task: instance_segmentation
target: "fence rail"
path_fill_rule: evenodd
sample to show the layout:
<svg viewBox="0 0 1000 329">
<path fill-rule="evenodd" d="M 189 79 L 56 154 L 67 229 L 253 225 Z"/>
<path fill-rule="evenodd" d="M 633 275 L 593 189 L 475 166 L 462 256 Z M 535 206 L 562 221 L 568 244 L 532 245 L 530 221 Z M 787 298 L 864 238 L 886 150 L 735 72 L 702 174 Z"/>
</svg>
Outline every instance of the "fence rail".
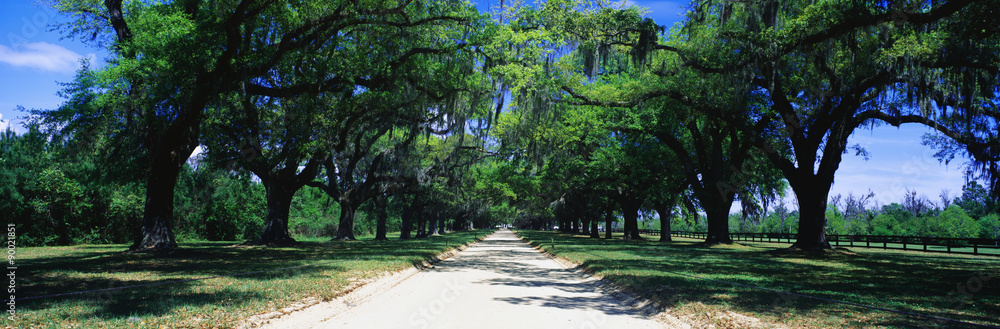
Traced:
<svg viewBox="0 0 1000 329">
<path fill-rule="evenodd" d="M 904 236 L 858 235 L 838 235 L 828 234 L 826 236 L 831 245 L 857 247 L 951 253 L 962 254 L 1000 256 L 1000 240 L 992 239 L 964 238 L 947 238 Z M 738 241 L 763 242 L 792 243 L 797 239 L 797 234 L 781 233 L 729 233 L 732 239 Z M 707 232 L 671 231 L 672 236 L 700 239 L 707 238 Z M 643 234 L 660 234 L 659 230 L 639 230 Z"/>
</svg>

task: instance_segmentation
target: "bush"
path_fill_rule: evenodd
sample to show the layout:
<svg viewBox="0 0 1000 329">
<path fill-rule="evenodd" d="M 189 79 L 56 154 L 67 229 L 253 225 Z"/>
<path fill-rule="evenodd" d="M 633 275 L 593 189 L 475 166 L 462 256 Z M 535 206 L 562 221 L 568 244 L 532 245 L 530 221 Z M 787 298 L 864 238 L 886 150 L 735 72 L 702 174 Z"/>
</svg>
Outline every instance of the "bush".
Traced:
<svg viewBox="0 0 1000 329">
<path fill-rule="evenodd" d="M 966 238 L 978 236 L 980 232 L 979 224 L 972 218 L 960 207 L 956 205 L 951 205 L 935 218 L 925 218 L 925 227 L 924 236 L 934 237 L 957 238 Z"/>
<path fill-rule="evenodd" d="M 979 237 L 987 239 L 1000 239 L 1000 215 L 996 214 L 990 214 L 979 219 L 978 223 L 980 228 L 980 233 Z"/>
</svg>

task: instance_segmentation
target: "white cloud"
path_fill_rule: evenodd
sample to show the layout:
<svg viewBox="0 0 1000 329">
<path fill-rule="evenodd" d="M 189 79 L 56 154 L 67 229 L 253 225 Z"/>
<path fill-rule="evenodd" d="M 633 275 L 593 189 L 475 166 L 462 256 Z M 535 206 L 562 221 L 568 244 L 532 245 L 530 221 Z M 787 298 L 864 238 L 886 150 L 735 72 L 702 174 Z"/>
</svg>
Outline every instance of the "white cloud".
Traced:
<svg viewBox="0 0 1000 329">
<path fill-rule="evenodd" d="M 85 56 L 76 53 L 61 46 L 44 42 L 19 44 L 16 49 L 12 49 L 6 46 L 0 45 L 0 62 L 8 64 L 17 67 L 24 67 L 48 72 L 71 73 L 75 72 L 79 67 L 79 60 Z M 97 55 L 89 54 L 85 57 L 91 58 L 91 62 L 95 61 Z"/>
<path fill-rule="evenodd" d="M 0 114 L 0 132 L 5 132 L 7 129 L 12 128 L 12 121 L 10 120 L 2 120 L 3 116 L 4 115 Z"/>
</svg>

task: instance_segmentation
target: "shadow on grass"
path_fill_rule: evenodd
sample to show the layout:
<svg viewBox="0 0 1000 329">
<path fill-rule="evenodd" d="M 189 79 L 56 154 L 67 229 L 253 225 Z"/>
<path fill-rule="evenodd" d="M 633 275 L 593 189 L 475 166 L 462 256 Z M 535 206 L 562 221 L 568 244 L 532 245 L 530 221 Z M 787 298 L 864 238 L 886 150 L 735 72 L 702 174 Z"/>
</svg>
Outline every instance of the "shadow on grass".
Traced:
<svg viewBox="0 0 1000 329">
<path fill-rule="evenodd" d="M 201 242 L 182 244 L 178 250 L 159 253 L 127 253 L 115 246 L 84 246 L 49 248 L 34 248 L 36 257 L 25 260 L 19 271 L 20 298 L 90 291 L 86 293 L 19 301 L 18 307 L 46 314 L 64 314 L 82 321 L 136 316 L 144 318 L 162 316 L 182 308 L 239 307 L 251 301 L 267 300 L 282 292 L 273 287 L 300 280 L 298 289 L 331 290 L 330 286 L 310 286 L 308 282 L 330 282 L 330 276 L 345 273 L 360 264 L 375 270 L 397 268 L 406 264 L 416 264 L 435 256 L 448 248 L 484 235 L 486 231 L 461 231 L 422 239 L 386 241 L 353 241 L 307 242 L 291 247 L 241 247 L 232 242 Z M 183 281 L 217 276 L 224 277 L 220 279 Z M 265 272 L 234 276 L 230 275 L 257 271 Z M 347 277 L 339 279 L 346 285 Z"/>
<path fill-rule="evenodd" d="M 867 253 L 862 249 L 818 255 L 783 252 L 781 248 L 736 243 L 731 245 L 707 245 L 691 240 L 668 242 L 592 239 L 584 236 L 532 231 L 524 234 L 550 252 L 577 262 L 587 269 L 672 308 L 699 303 L 743 313 L 751 313 L 779 322 L 830 326 L 947 327 L 928 319 L 909 316 L 708 280 L 716 280 L 877 307 L 1000 326 L 1000 259 L 976 259 L 906 253 Z"/>
</svg>

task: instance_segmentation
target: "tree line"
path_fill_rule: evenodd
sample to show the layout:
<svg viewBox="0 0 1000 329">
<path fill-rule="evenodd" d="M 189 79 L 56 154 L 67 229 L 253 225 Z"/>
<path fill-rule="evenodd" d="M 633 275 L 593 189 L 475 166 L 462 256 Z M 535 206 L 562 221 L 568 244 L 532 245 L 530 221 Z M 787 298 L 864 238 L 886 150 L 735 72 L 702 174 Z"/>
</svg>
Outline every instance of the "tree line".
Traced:
<svg viewBox="0 0 1000 329">
<path fill-rule="evenodd" d="M 5 133 L 2 141 L 6 204 L 16 223 L 38 228 L 40 243 L 70 243 L 88 234 L 132 240 L 134 250 L 176 249 L 178 233 L 214 239 L 245 239 L 252 244 L 279 245 L 295 243 L 291 232 L 318 225 L 292 225 L 303 218 L 322 219 L 322 231 L 337 239 L 354 239 L 359 228 L 384 240 L 389 229 L 422 236 L 438 231 L 512 222 L 522 227 L 579 229 L 597 237 L 599 222 L 608 228 L 620 216 L 626 239 L 638 238 L 638 213 L 653 210 L 667 229 L 674 217 L 704 218 L 709 243 L 730 242 L 730 207 L 738 200 L 743 218 L 765 219 L 789 187 L 797 199 L 797 248 L 830 248 L 824 236 L 837 223 L 829 212 L 829 190 L 844 153 L 866 154 L 862 147 L 845 145 L 854 130 L 881 125 L 923 124 L 939 132 L 923 139 L 943 161 L 968 158 L 969 182 L 985 181 L 985 213 L 996 213 L 1000 192 L 997 182 L 998 17 L 990 14 L 997 1 L 814 2 L 810 1 L 691 1 L 685 20 L 669 29 L 644 16 L 644 9 L 597 1 L 554 0 L 530 4 L 515 1 L 483 14 L 470 4 L 454 0 L 361 2 L 259 1 L 220 2 L 191 0 L 162 3 L 62 0 L 54 5 L 72 20 L 57 27 L 67 35 L 108 50 L 112 56 L 100 70 L 84 64 L 76 78 L 62 87 L 66 101 L 60 108 L 32 110 L 27 134 Z M 195 162 L 190 157 L 199 146 L 204 151 Z"/>
</svg>

